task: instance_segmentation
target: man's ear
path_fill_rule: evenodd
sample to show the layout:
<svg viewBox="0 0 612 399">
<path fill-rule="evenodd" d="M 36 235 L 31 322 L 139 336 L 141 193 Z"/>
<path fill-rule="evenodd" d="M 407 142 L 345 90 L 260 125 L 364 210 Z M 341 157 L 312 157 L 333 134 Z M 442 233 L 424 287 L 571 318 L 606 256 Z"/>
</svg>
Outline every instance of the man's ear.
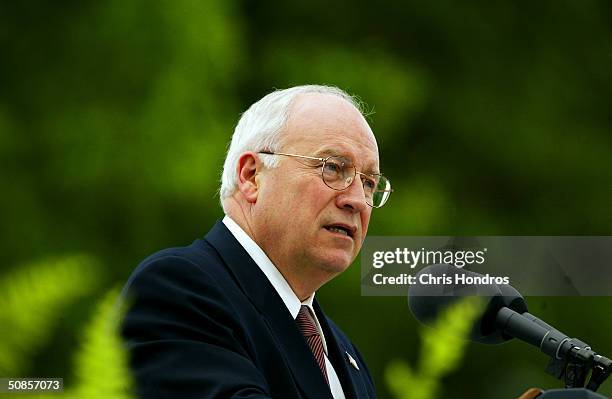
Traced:
<svg viewBox="0 0 612 399">
<path fill-rule="evenodd" d="M 263 165 L 257 155 L 253 152 L 245 152 L 239 158 L 237 167 L 238 179 L 238 188 L 248 203 L 255 203 L 257 199 L 259 188 L 259 175 L 262 171 Z"/>
</svg>

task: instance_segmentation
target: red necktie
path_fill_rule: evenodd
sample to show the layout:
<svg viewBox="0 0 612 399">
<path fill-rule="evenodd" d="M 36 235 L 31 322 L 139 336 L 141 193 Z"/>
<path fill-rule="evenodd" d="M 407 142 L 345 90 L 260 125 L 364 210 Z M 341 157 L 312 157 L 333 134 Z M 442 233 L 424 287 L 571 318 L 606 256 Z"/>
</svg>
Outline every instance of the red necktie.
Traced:
<svg viewBox="0 0 612 399">
<path fill-rule="evenodd" d="M 324 353 L 324 348 L 321 336 L 320 336 L 314 323 L 309 313 L 310 313 L 309 309 L 306 305 L 302 305 L 297 317 L 296 322 L 299 329 L 303 335 L 315 358 L 317 363 L 329 385 L 329 382 L 326 369 Z"/>
</svg>

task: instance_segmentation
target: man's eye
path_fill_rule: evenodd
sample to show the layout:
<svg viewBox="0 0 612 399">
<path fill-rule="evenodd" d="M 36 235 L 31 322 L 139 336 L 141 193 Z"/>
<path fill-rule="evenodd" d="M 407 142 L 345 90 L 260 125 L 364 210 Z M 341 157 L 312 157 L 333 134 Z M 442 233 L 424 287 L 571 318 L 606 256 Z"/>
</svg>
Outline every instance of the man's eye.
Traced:
<svg viewBox="0 0 612 399">
<path fill-rule="evenodd" d="M 342 169 L 342 167 L 338 164 L 331 162 L 326 162 L 324 169 L 325 169 L 325 172 L 334 173 L 339 173 Z"/>
<path fill-rule="evenodd" d="M 364 178 L 363 181 L 363 186 L 366 191 L 371 192 L 375 191 L 377 185 L 376 181 L 370 178 Z"/>
</svg>

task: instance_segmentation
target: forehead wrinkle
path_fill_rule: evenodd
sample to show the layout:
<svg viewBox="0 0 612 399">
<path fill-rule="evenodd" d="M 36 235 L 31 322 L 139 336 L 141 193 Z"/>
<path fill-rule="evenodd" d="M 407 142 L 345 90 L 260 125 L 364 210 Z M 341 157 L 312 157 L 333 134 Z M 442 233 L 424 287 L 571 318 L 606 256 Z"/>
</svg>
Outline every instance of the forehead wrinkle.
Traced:
<svg viewBox="0 0 612 399">
<path fill-rule="evenodd" d="M 340 146 L 325 145 L 325 146 L 321 148 L 315 152 L 315 156 L 324 158 L 328 156 L 340 156 L 348 159 L 355 164 L 359 166 L 360 163 L 364 163 L 365 165 L 361 171 L 364 173 L 379 173 L 378 162 L 376 159 L 365 159 L 362 157 L 355 157 L 351 154 L 352 151 L 344 149 Z"/>
</svg>

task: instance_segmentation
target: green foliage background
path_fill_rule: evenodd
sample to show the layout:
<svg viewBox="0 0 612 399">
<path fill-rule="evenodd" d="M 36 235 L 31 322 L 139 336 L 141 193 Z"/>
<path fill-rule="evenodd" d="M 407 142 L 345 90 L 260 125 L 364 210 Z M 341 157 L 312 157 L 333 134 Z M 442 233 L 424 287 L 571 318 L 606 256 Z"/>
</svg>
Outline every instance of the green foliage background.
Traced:
<svg viewBox="0 0 612 399">
<path fill-rule="evenodd" d="M 0 250 L 3 255 L 0 277 L 74 253 L 87 253 L 100 267 L 82 266 L 78 283 L 72 274 L 44 275 L 56 297 L 49 305 L 63 308 L 62 317 L 40 321 L 45 328 L 28 338 L 42 344 L 18 343 L 29 321 L 0 324 L 0 367 L 12 362 L 21 375 L 52 375 L 75 381 L 73 354 L 98 300 L 111 288 L 121 284 L 141 259 L 160 248 L 186 244 L 203 235 L 222 214 L 216 193 L 224 152 L 240 112 L 272 89 L 307 83 L 333 84 L 359 95 L 372 109 L 371 124 L 378 138 L 383 172 L 390 177 L 396 190 L 387 206 L 373 215 L 370 232 L 377 235 L 609 235 L 612 228 L 612 143 L 610 109 L 612 97 L 612 6 L 607 1 L 398 2 L 336 1 L 285 2 L 220 0 L 157 2 L 82 1 L 51 2 L 0 2 Z M 318 293 L 327 312 L 350 334 L 369 362 L 381 397 L 392 397 L 385 379 L 392 359 L 418 364 L 420 326 L 409 316 L 404 298 L 360 298 L 358 263 Z M 465 363 L 442 379 L 440 397 L 516 397 L 529 386 L 558 387 L 559 383 L 542 372 L 546 361 L 535 349 L 516 342 L 497 347 L 467 345 Z M 529 298 L 530 310 L 569 334 L 583 338 L 604 354 L 612 355 L 610 298 Z M 9 312 L 36 301 L 35 291 L 8 305 Z M 31 352 L 11 359 L 14 346 Z M 601 391 L 612 396 L 610 382 Z"/>
</svg>

